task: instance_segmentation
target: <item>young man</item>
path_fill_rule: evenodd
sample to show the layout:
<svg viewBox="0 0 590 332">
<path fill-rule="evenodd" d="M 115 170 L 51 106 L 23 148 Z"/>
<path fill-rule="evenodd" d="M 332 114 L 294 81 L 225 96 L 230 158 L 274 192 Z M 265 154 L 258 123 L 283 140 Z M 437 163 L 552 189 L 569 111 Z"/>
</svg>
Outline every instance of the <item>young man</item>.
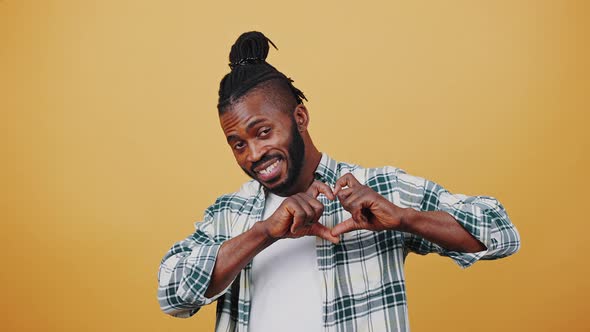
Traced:
<svg viewBox="0 0 590 332">
<path fill-rule="evenodd" d="M 480 259 L 494 259 L 510 255 L 519 249 L 519 236 L 501 204 L 493 197 L 452 194 L 434 182 L 407 174 L 397 167 L 367 168 L 334 160 L 316 148 L 308 131 L 309 113 L 302 101 L 305 97 L 288 78 L 266 62 L 270 41 L 260 32 L 249 32 L 239 36 L 230 53 L 231 72 L 221 80 L 218 108 L 221 126 L 238 164 L 252 179 L 237 192 L 222 196 L 206 210 L 203 222 L 197 223 L 195 233 L 174 245 L 164 258 L 160 267 L 158 297 L 163 312 L 178 317 L 190 317 L 202 306 L 218 300 L 217 331 L 404 331 L 409 330 L 403 264 L 408 252 L 423 254 L 434 252 L 451 258 L 462 267 L 467 267 Z"/>
</svg>

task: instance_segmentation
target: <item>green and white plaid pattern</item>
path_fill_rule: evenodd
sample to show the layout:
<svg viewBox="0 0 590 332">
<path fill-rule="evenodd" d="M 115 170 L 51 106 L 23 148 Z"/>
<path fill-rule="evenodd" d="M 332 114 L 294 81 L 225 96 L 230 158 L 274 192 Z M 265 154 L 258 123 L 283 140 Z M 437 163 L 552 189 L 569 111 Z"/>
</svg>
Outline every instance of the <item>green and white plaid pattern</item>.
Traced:
<svg viewBox="0 0 590 332">
<path fill-rule="evenodd" d="M 423 211 L 441 210 L 450 213 L 461 225 L 486 246 L 487 250 L 475 253 L 464 253 L 448 250 L 412 234 L 395 231 L 374 232 L 362 230 L 344 234 L 338 246 L 316 237 L 316 244 L 319 270 L 318 279 L 322 286 L 324 331 L 409 331 L 403 263 L 409 252 L 414 252 L 422 255 L 433 252 L 449 257 L 464 269 L 480 259 L 495 259 L 514 254 L 520 247 L 519 234 L 509 219 L 503 206 L 493 197 L 452 194 L 439 185 L 426 179 L 406 174 L 402 169 L 392 167 L 374 168 L 362 168 L 356 165 L 337 162 L 324 153 L 316 172 L 316 178 L 333 187 L 337 179 L 349 171 L 359 180 L 397 205 Z M 205 212 L 203 221 L 195 223 L 196 232 L 172 247 L 162 260 L 158 275 L 158 298 L 162 311 L 176 317 L 191 317 L 203 306 L 217 300 L 217 320 L 216 331 L 247 331 L 251 299 L 251 262 L 247 265 L 228 288 L 212 298 L 206 298 L 204 294 L 209 284 L 218 251 L 223 242 L 246 231 L 261 219 L 265 202 L 265 189 L 257 182 L 251 179 L 237 192 L 219 197 Z M 330 228 L 351 216 L 338 201 L 330 201 L 321 194 L 319 198 L 326 207 L 320 222 Z"/>
</svg>

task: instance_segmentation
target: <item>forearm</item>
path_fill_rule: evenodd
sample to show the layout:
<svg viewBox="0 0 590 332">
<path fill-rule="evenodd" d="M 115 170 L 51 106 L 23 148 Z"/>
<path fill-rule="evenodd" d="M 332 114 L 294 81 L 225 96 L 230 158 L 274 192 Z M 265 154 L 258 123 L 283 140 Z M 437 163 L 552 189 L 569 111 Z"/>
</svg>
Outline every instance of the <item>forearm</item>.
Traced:
<svg viewBox="0 0 590 332">
<path fill-rule="evenodd" d="M 419 236 L 448 250 L 463 252 L 478 252 L 486 249 L 485 245 L 478 240 L 457 222 L 453 216 L 446 212 L 442 211 L 419 211 L 407 208 L 401 221 L 401 230 Z"/>
<path fill-rule="evenodd" d="M 258 222 L 249 230 L 238 236 L 224 242 L 221 247 L 217 256 L 210 283 L 205 294 L 206 297 L 211 297 L 217 294 L 226 288 L 236 277 L 245 266 L 261 251 L 276 241 L 268 236 L 263 226 L 262 222 Z"/>
</svg>

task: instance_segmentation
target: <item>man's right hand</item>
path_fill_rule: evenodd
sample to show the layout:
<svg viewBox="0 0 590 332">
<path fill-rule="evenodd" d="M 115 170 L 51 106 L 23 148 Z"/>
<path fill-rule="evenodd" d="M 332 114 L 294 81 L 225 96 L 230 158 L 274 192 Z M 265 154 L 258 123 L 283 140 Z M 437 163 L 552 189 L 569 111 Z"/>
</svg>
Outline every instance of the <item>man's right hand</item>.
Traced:
<svg viewBox="0 0 590 332">
<path fill-rule="evenodd" d="M 267 219 L 262 222 L 269 237 L 274 239 L 287 238 L 297 238 L 312 235 L 317 236 L 336 244 L 339 242 L 339 237 L 333 236 L 328 228 L 318 222 L 324 210 L 324 205 L 317 198 L 320 193 L 324 194 L 328 199 L 332 200 L 336 199 L 330 187 L 325 183 L 315 180 L 306 192 L 298 193 L 285 199 L 273 214 Z"/>
</svg>

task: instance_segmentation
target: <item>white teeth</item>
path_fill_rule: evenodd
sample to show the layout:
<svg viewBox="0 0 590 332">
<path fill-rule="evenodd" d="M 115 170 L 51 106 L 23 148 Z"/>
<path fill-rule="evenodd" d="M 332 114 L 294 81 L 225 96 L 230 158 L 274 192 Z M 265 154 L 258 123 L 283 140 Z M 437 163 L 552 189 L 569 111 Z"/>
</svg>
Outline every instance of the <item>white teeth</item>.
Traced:
<svg viewBox="0 0 590 332">
<path fill-rule="evenodd" d="M 260 174 L 266 175 L 271 173 L 278 164 L 279 162 L 279 160 L 278 160 L 273 163 L 274 164 L 269 165 L 266 169 L 259 171 Z"/>
</svg>

